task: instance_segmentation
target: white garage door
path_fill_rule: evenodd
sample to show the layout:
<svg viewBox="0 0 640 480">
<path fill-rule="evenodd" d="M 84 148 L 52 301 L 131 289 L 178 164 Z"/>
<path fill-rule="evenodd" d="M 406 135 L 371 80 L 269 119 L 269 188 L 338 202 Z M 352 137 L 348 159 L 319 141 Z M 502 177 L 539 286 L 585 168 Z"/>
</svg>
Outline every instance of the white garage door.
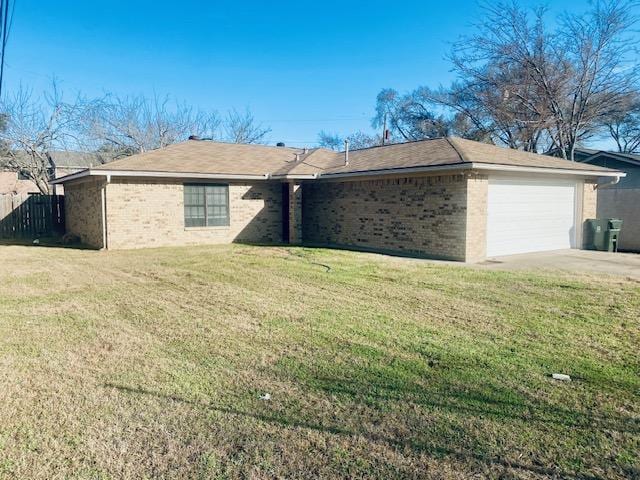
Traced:
<svg viewBox="0 0 640 480">
<path fill-rule="evenodd" d="M 576 239 L 576 203 L 577 181 L 551 180 L 509 179 L 490 178 L 488 194 L 487 241 L 487 256 L 492 256 L 570 248 L 574 248 Z"/>
</svg>

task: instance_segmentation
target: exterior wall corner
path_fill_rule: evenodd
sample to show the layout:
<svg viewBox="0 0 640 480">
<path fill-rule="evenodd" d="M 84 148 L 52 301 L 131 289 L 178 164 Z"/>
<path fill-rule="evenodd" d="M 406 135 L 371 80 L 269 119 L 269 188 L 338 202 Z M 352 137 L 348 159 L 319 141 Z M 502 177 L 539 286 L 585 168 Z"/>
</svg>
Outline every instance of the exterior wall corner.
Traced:
<svg viewBox="0 0 640 480">
<path fill-rule="evenodd" d="M 288 185 L 289 192 L 288 193 L 288 211 L 289 219 L 288 223 L 289 231 L 288 233 L 289 243 L 293 245 L 298 245 L 302 243 L 302 231 L 303 227 L 302 206 L 302 200 L 303 190 L 302 185 L 289 182 Z"/>
<path fill-rule="evenodd" d="M 465 256 L 464 261 L 470 263 L 480 262 L 486 259 L 487 220 L 488 194 L 488 175 L 473 175 L 467 177 L 466 202 L 466 225 L 465 248 Z"/>
<path fill-rule="evenodd" d="M 583 185 L 581 202 L 579 203 L 580 207 L 579 217 L 576 223 L 576 227 L 580 229 L 580 239 L 576 246 L 578 248 L 584 249 L 586 246 L 585 242 L 587 237 L 586 232 L 586 220 L 591 219 L 595 219 L 597 216 L 597 198 L 598 192 L 597 187 L 597 183 L 593 181 L 585 181 Z"/>
<path fill-rule="evenodd" d="M 65 215 L 66 223 L 65 228 L 66 232 L 78 236 L 83 244 L 99 249 L 105 248 L 103 233 L 103 220 L 102 191 L 104 187 L 103 182 L 95 181 L 89 181 L 85 182 L 75 183 L 68 184 L 65 188 Z"/>
</svg>

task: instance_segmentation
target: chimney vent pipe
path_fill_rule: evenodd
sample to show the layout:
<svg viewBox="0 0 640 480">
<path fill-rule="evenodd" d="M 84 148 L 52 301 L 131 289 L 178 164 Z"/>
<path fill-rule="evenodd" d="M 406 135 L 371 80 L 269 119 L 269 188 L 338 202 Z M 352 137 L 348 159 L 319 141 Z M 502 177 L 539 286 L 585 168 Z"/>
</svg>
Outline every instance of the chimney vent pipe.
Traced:
<svg viewBox="0 0 640 480">
<path fill-rule="evenodd" d="M 348 166 L 349 164 L 349 141 L 347 140 L 344 141 L 345 149 L 345 166 Z"/>
</svg>

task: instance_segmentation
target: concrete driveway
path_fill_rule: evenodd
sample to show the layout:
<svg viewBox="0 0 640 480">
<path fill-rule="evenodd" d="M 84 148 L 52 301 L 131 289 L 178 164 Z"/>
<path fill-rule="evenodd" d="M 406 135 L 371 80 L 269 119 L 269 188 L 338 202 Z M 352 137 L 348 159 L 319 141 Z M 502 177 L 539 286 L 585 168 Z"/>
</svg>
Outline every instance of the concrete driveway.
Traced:
<svg viewBox="0 0 640 480">
<path fill-rule="evenodd" d="M 573 272 L 581 272 L 622 276 L 640 281 L 640 254 L 624 253 L 614 253 L 573 249 L 556 251 L 531 253 L 492 258 L 478 265 L 481 268 L 508 270 L 549 270 Z"/>
</svg>

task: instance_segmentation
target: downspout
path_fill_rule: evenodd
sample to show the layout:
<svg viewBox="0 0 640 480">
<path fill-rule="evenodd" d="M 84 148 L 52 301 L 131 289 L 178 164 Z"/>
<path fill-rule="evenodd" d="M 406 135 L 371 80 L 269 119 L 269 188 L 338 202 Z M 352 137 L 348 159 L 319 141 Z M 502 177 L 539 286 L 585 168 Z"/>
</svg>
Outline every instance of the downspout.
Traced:
<svg viewBox="0 0 640 480">
<path fill-rule="evenodd" d="M 619 183 L 621 177 L 617 176 L 615 177 L 599 177 L 596 182 L 595 188 L 597 189 L 601 186 L 611 185 L 615 185 Z"/>
<path fill-rule="evenodd" d="M 104 184 L 101 189 L 101 197 L 102 223 L 103 249 L 108 250 L 108 245 L 107 240 L 108 238 L 106 214 L 107 213 L 106 198 L 106 188 L 109 183 L 110 185 L 111 175 L 106 175 Z"/>
</svg>

